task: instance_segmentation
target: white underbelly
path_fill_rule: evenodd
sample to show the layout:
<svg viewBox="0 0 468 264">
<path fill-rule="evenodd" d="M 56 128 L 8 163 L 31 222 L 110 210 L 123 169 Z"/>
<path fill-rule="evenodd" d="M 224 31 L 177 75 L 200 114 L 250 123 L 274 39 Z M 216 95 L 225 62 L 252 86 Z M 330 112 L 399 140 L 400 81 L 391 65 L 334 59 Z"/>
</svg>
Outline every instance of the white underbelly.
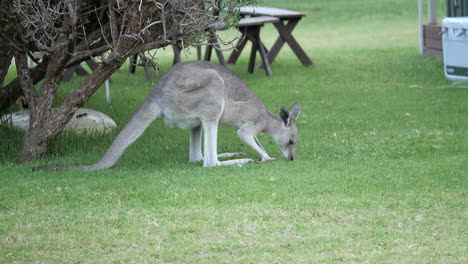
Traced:
<svg viewBox="0 0 468 264">
<path fill-rule="evenodd" d="M 191 129 L 197 127 L 201 125 L 201 123 L 200 119 L 196 118 L 188 118 L 184 116 L 179 116 L 175 115 L 169 116 L 166 115 L 164 118 L 164 121 L 167 126 L 172 128 L 172 127 L 176 126 L 182 129 Z"/>
</svg>

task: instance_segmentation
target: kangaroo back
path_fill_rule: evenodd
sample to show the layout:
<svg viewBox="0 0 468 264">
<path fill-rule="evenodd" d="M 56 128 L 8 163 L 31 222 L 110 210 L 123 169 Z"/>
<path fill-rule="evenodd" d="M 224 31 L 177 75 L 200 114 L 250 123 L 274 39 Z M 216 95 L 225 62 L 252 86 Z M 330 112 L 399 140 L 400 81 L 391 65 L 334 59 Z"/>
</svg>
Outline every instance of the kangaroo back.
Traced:
<svg viewBox="0 0 468 264">
<path fill-rule="evenodd" d="M 222 115 L 219 121 L 222 124 L 237 128 L 238 128 L 248 122 L 262 123 L 266 116 L 271 117 L 271 113 L 248 86 L 230 69 L 222 65 L 215 63 L 204 61 L 192 61 L 183 64 L 184 67 L 195 69 L 211 69 L 217 72 L 223 81 L 224 97 L 224 106 Z"/>
</svg>

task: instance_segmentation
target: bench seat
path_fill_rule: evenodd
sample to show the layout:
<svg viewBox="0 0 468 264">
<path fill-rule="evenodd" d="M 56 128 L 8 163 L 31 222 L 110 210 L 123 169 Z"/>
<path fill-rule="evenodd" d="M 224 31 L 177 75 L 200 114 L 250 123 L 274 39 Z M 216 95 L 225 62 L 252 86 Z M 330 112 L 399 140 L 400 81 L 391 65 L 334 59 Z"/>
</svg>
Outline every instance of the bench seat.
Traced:
<svg viewBox="0 0 468 264">
<path fill-rule="evenodd" d="M 260 26 L 267 23 L 275 23 L 279 22 L 279 18 L 268 16 L 259 16 L 257 17 L 250 17 L 239 19 L 241 20 L 234 25 L 237 27 L 257 26 Z"/>
<path fill-rule="evenodd" d="M 271 16 L 279 18 L 295 18 L 302 17 L 306 15 L 305 13 L 282 9 L 277 8 L 263 7 L 247 6 L 246 6 L 238 8 L 240 9 L 240 13 L 244 15 L 259 16 Z"/>
</svg>

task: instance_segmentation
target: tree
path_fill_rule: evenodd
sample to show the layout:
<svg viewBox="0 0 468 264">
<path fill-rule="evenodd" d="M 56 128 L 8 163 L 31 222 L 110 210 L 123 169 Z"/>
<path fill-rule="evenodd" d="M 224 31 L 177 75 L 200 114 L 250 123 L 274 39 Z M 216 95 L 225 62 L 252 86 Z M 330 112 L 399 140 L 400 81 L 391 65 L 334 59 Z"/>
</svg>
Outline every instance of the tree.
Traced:
<svg viewBox="0 0 468 264">
<path fill-rule="evenodd" d="M 1 0 L 0 5 L 2 19 L 0 19 L 0 50 L 7 50 L 7 56 L 14 56 L 18 77 L 0 90 L 0 102 L 9 98 L 1 93 L 17 96 L 20 87 L 28 102 L 30 113 L 30 126 L 25 136 L 21 151 L 17 158 L 18 162 L 31 161 L 39 158 L 45 153 L 50 142 L 61 132 L 76 110 L 85 104 L 91 96 L 125 61 L 129 56 L 173 44 L 179 43 L 183 46 L 190 45 L 199 45 L 209 38 L 211 28 L 220 26 L 227 27 L 235 23 L 237 16 L 236 7 L 247 2 L 243 0 L 232 0 L 222 1 L 222 7 L 219 0 L 82 0 L 47 0 L 9 1 Z M 100 63 L 98 68 L 82 82 L 80 86 L 70 93 L 55 111 L 51 107 L 57 90 L 63 78 L 64 69 L 76 65 L 85 60 L 98 56 L 104 53 L 108 54 Z M 33 69 L 28 68 L 27 59 L 28 55 L 36 59 L 37 64 Z M 0 83 L 3 83 L 4 72 L 9 65 L 0 65 Z M 226 10 L 219 17 L 213 10 Z M 42 79 L 40 87 L 34 85 Z"/>
</svg>

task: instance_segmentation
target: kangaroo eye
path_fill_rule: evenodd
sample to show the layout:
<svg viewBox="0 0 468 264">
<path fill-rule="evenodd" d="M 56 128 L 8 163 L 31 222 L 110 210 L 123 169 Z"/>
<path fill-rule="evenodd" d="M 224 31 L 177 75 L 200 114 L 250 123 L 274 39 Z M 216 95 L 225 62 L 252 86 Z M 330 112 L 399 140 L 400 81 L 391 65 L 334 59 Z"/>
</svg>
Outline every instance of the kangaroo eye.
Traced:
<svg viewBox="0 0 468 264">
<path fill-rule="evenodd" d="M 289 145 L 293 145 L 295 143 L 294 140 L 290 139 L 289 139 L 288 143 Z"/>
</svg>

